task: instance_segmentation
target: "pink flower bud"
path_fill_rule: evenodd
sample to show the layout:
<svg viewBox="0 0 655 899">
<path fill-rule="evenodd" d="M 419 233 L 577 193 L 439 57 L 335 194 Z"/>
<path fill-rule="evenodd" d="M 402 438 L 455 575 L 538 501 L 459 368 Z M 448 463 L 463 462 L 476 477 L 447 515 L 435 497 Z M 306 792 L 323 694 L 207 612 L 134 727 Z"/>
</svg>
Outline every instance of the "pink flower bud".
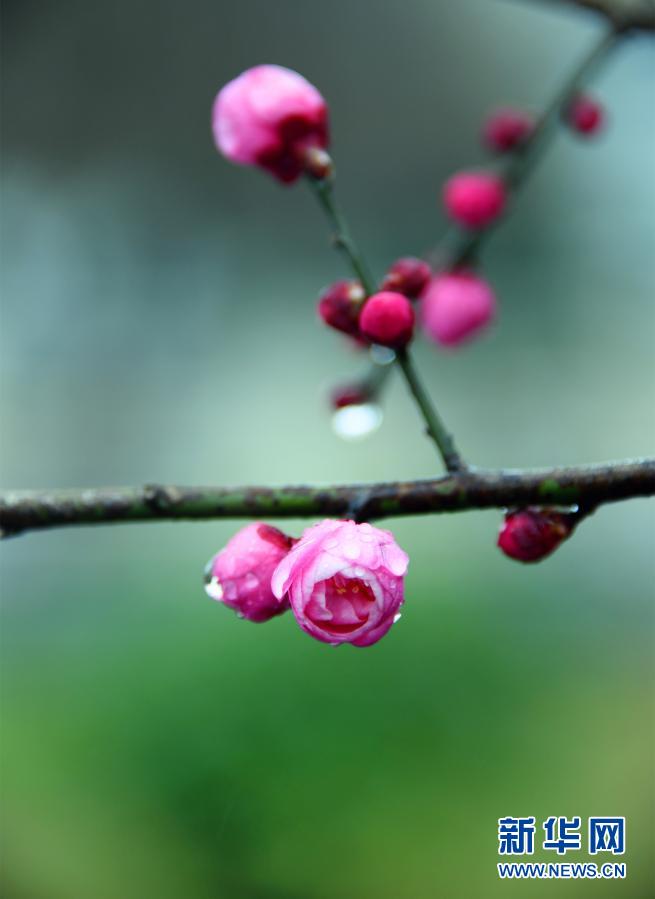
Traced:
<svg viewBox="0 0 655 899">
<path fill-rule="evenodd" d="M 333 391 L 330 398 L 332 409 L 339 409 L 354 405 L 361 405 L 368 402 L 371 398 L 371 392 L 362 384 L 346 384 L 336 387 Z"/>
<path fill-rule="evenodd" d="M 288 601 L 282 593 L 278 599 L 271 590 L 271 577 L 276 567 L 287 554 L 293 544 L 293 539 L 276 528 L 261 522 L 254 522 L 241 529 L 229 540 L 227 544 L 208 564 L 205 575 L 205 589 L 210 598 L 220 601 L 237 612 L 239 616 L 255 622 L 262 622 L 282 613 L 289 607 Z"/>
<path fill-rule="evenodd" d="M 318 314 L 323 321 L 330 326 L 351 336 L 359 339 L 359 321 L 360 313 L 365 297 L 365 292 L 359 281 L 353 280 L 345 280 L 336 282 L 325 290 L 320 296 L 318 306 Z"/>
<path fill-rule="evenodd" d="M 346 642 L 358 646 L 367 646 L 376 642 L 386 633 L 397 618 L 399 609 L 403 602 L 403 580 L 409 561 L 408 556 L 396 543 L 391 533 L 366 524 L 357 524 L 352 521 L 326 520 L 306 530 L 292 550 L 279 564 L 272 577 L 272 589 L 276 596 L 282 597 L 288 592 L 292 610 L 301 628 L 317 639 L 335 645 Z"/>
<path fill-rule="evenodd" d="M 500 530 L 498 544 L 503 553 L 509 557 L 525 563 L 537 562 L 549 555 L 570 535 L 573 529 L 573 516 L 547 509 L 536 509 L 528 508 L 508 513 Z"/>
<path fill-rule="evenodd" d="M 461 172 L 451 177 L 445 184 L 443 196 L 448 214 L 456 221 L 467 228 L 476 229 L 484 228 L 500 216 L 505 206 L 506 198 L 506 191 L 503 181 L 498 177 L 490 173 L 480 172 Z"/>
<path fill-rule="evenodd" d="M 437 344 L 454 347 L 471 339 L 487 326 L 495 316 L 496 302 L 494 294 L 488 282 L 468 271 L 461 270 L 448 273 L 442 273 L 433 278 L 423 296 L 421 303 L 422 323 L 425 331 Z"/>
<path fill-rule="evenodd" d="M 571 128 L 579 134 L 585 136 L 591 136 L 599 131 L 604 123 L 604 113 L 602 107 L 597 101 L 590 97 L 585 95 L 579 95 L 571 101 L 566 111 L 566 120 Z"/>
<path fill-rule="evenodd" d="M 381 290 L 399 292 L 412 299 L 418 298 L 427 284 L 431 276 L 431 270 L 429 265 L 421 259 L 410 257 L 398 259 L 391 267 L 382 282 Z"/>
<path fill-rule="evenodd" d="M 276 65 L 259 65 L 244 72 L 221 89 L 213 103 L 212 124 L 215 142 L 220 152 L 233 162 L 244 165 L 256 165 L 268 171 L 282 182 L 290 183 L 297 179 L 305 168 L 304 155 L 313 148 L 324 149 L 328 144 L 328 112 L 326 103 L 316 88 L 296 72 Z"/>
<path fill-rule="evenodd" d="M 523 110 L 512 108 L 502 108 L 493 112 L 484 123 L 482 134 L 483 143 L 493 152 L 502 153 L 509 152 L 520 147 L 533 131 L 534 123 L 532 116 Z"/>
<path fill-rule="evenodd" d="M 374 343 L 397 349 L 404 347 L 411 339 L 415 320 L 414 311 L 410 302 L 403 294 L 390 291 L 383 291 L 373 295 L 366 301 L 360 316 L 359 325 L 362 334 Z"/>
</svg>

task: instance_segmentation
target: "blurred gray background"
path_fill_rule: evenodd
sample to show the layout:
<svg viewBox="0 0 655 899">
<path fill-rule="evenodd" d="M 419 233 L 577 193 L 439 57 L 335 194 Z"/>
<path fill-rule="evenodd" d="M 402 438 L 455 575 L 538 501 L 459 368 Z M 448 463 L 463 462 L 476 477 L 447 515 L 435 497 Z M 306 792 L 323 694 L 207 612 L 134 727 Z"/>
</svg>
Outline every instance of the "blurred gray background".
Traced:
<svg viewBox="0 0 655 899">
<path fill-rule="evenodd" d="M 263 627 L 239 621 L 203 596 L 202 566 L 237 527 L 229 522 L 136 525 L 24 535 L 1 546 L 4 890 L 6 896 L 75 899 L 155 896 L 333 899 L 505 895 L 496 873 L 496 818 L 508 814 L 627 815 L 629 875 L 621 894 L 641 898 L 655 887 L 650 848 L 653 823 L 653 513 L 645 501 L 601 509 L 550 561 L 532 568 L 511 564 L 494 548 L 499 512 L 397 520 L 393 531 L 411 557 L 404 617 L 383 642 L 369 651 L 333 650 L 309 640 L 287 615 Z M 559 5 L 494 0 L 206 2 L 5 2 L 3 65 L 1 457 L 4 487 L 161 483 L 301 483 L 432 476 L 436 461 L 400 379 L 392 378 L 382 427 L 366 441 L 345 444 L 332 432 L 326 394 L 331 384 L 361 370 L 362 359 L 318 325 L 313 306 L 322 286 L 347 273 L 304 186 L 283 189 L 259 172 L 233 167 L 217 155 L 210 138 L 209 111 L 216 89 L 249 65 L 271 61 L 297 69 L 318 86 L 330 103 L 340 196 L 373 269 L 379 274 L 399 255 L 428 251 L 444 231 L 439 186 L 456 169 L 485 161 L 477 139 L 482 116 L 502 102 L 541 108 L 600 30 L 597 20 Z M 466 455 L 478 465 L 528 466 L 587 462 L 645 454 L 653 449 L 655 138 L 652 40 L 634 37 L 612 55 L 593 84 L 609 115 L 603 137 L 585 143 L 563 131 L 483 256 L 502 308 L 494 331 L 456 355 L 418 346 L 417 362 Z M 617 883 L 523 883 L 521 894 L 614 895 Z"/>
</svg>

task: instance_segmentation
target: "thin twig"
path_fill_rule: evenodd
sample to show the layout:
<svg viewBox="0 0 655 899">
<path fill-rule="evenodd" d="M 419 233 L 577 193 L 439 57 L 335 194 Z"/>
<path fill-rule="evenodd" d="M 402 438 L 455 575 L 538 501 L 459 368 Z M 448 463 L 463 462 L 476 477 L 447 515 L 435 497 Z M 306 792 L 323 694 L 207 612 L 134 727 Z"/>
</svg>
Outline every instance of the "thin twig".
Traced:
<svg viewBox="0 0 655 899">
<path fill-rule="evenodd" d="M 655 0 L 541 0 L 545 5 L 566 6 L 573 6 L 602 15 L 616 27 L 625 30 L 632 30 L 655 31 Z"/>
<path fill-rule="evenodd" d="M 402 370 L 413 397 L 424 418 L 428 435 L 434 442 L 440 453 L 448 472 L 458 472 L 464 469 L 465 465 L 455 445 L 454 440 L 437 412 L 417 375 L 409 350 L 405 349 L 397 352 L 397 361 Z"/>
<path fill-rule="evenodd" d="M 454 445 L 452 438 L 443 424 L 406 351 L 396 353 L 396 360 L 404 376 L 412 395 L 425 422 L 427 435 L 433 440 L 448 472 L 463 470 L 464 464 Z M 360 252 L 352 238 L 345 218 L 336 201 L 332 178 L 318 179 L 309 176 L 308 179 L 333 230 L 335 245 L 344 252 L 355 274 L 362 284 L 368 297 L 375 292 L 376 287 Z"/>
<path fill-rule="evenodd" d="M 368 297 L 376 291 L 375 283 L 363 259 L 362 255 L 351 236 L 346 220 L 336 201 L 332 178 L 317 179 L 308 175 L 308 180 L 333 230 L 333 238 L 335 246 L 344 253 L 355 275 L 360 281 Z"/>
</svg>

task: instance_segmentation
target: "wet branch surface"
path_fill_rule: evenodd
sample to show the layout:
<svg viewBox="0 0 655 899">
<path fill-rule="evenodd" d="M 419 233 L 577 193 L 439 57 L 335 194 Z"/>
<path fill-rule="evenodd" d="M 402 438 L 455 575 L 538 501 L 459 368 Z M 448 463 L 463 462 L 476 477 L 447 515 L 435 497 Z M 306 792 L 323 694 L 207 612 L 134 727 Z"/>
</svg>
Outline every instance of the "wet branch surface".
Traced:
<svg viewBox="0 0 655 899">
<path fill-rule="evenodd" d="M 586 466 L 532 470 L 496 470 L 470 469 L 433 480 L 331 486 L 249 487 L 235 488 L 146 485 L 141 487 L 76 489 L 52 491 L 11 491 L 0 495 L 0 527 L 4 537 L 31 530 L 64 526 L 166 520 L 184 520 L 256 518 L 350 517 L 362 521 L 409 515 L 531 505 L 578 505 L 588 510 L 610 502 L 655 495 L 655 458 Z"/>
</svg>

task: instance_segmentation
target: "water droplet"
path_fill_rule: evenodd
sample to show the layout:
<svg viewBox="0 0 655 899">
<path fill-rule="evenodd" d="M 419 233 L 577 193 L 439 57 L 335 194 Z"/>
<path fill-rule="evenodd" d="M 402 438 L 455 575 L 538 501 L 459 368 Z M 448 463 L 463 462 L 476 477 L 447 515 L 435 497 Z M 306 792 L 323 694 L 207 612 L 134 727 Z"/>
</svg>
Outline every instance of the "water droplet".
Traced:
<svg viewBox="0 0 655 899">
<path fill-rule="evenodd" d="M 360 554 L 360 547 L 358 541 L 354 540 L 349 540 L 344 543 L 342 550 L 343 554 L 347 558 L 353 560 L 357 559 Z"/>
<path fill-rule="evenodd" d="M 244 579 L 244 586 L 246 590 L 251 591 L 255 590 L 260 586 L 260 582 L 258 577 L 252 572 L 248 572 Z"/>
<path fill-rule="evenodd" d="M 212 599 L 218 601 L 223 600 L 223 588 L 221 583 L 216 576 L 211 576 L 205 583 L 205 590 L 208 596 Z"/>
<path fill-rule="evenodd" d="M 401 613 L 396 613 L 398 614 L 395 614 L 393 619 L 393 623 L 396 623 L 402 617 Z"/>
<path fill-rule="evenodd" d="M 377 404 L 367 403 L 344 407 L 335 411 L 332 418 L 333 429 L 340 438 L 347 440 L 356 440 L 364 438 L 373 432 L 380 426 L 383 416 L 381 408 Z"/>
<path fill-rule="evenodd" d="M 374 344 L 370 347 L 369 354 L 373 362 L 379 365 L 385 366 L 390 364 L 396 360 L 396 353 L 390 348 Z"/>
</svg>

